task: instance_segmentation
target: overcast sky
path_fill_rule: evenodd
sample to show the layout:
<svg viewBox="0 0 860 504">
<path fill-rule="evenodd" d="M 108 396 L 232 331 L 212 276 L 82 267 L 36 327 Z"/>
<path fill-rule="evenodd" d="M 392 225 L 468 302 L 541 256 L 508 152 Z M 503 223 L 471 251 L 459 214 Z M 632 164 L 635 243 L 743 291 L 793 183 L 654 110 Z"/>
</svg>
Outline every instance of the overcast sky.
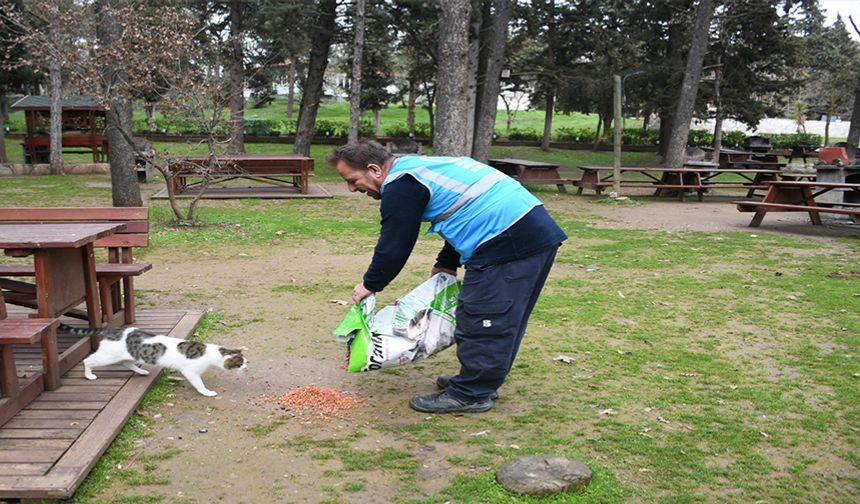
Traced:
<svg viewBox="0 0 860 504">
<path fill-rule="evenodd" d="M 860 37 L 853 29 L 848 18 L 849 15 L 853 17 L 854 23 L 860 27 L 860 0 L 819 0 L 819 3 L 826 16 L 827 24 L 832 24 L 835 20 L 838 12 L 841 15 L 849 31 L 855 40 L 860 40 Z"/>
</svg>

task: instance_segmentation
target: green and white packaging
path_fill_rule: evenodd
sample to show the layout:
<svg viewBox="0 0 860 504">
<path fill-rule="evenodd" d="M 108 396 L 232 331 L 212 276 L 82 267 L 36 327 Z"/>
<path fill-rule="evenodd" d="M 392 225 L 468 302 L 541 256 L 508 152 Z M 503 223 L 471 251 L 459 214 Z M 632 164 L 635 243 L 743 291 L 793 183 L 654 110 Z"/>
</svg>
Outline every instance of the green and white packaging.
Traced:
<svg viewBox="0 0 860 504">
<path fill-rule="evenodd" d="M 368 296 L 358 305 L 353 305 L 342 322 L 332 333 L 348 345 L 348 372 L 360 372 L 398 366 L 419 361 L 453 344 L 454 340 L 455 314 L 460 289 L 460 285 L 455 276 L 444 273 L 438 273 L 396 301 L 374 314 L 375 296 Z"/>
</svg>

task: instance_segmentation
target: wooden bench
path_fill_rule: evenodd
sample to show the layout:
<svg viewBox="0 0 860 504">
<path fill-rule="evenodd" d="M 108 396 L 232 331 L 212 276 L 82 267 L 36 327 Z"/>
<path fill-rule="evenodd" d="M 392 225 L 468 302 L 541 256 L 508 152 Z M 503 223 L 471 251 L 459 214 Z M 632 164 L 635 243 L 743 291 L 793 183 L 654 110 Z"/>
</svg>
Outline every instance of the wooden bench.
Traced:
<svg viewBox="0 0 860 504">
<path fill-rule="evenodd" d="M 655 189 L 655 196 L 659 196 L 665 190 L 678 192 L 682 201 L 686 192 L 696 192 L 700 202 L 705 192 L 713 189 L 721 188 L 732 189 L 746 189 L 748 197 L 753 195 L 754 191 L 767 189 L 766 181 L 775 180 L 780 174 L 779 170 L 763 169 L 727 169 L 686 167 L 682 168 L 648 167 L 621 167 L 622 178 L 632 173 L 642 178 L 637 179 L 623 178 L 620 182 L 621 188 L 648 188 Z M 601 194 L 604 188 L 614 186 L 614 174 L 612 166 L 580 166 L 582 177 L 577 183 L 579 195 L 584 188 L 593 189 L 597 194 Z M 715 180 L 715 177 L 734 176 L 740 180 Z"/>
<path fill-rule="evenodd" d="M 188 156 L 171 163 L 168 168 L 173 177 L 173 194 L 182 194 L 205 186 L 204 182 L 198 181 L 192 182 L 190 178 L 204 178 L 208 184 L 221 183 L 236 179 L 242 179 L 259 182 L 269 185 L 296 187 L 301 194 L 308 194 L 308 179 L 313 175 L 314 159 L 298 154 L 236 154 L 217 156 L 217 165 L 213 170 L 208 168 L 209 158 L 205 156 Z"/>
<path fill-rule="evenodd" d="M 560 192 L 566 193 L 565 184 L 574 182 L 571 180 L 562 178 L 558 172 L 559 164 L 519 159 L 507 158 L 500 159 L 489 159 L 488 164 L 493 167 L 519 181 L 522 185 L 535 184 L 548 184 L 555 185 Z"/>
<path fill-rule="evenodd" d="M 0 294 L 0 425 L 2 425 L 33 400 L 44 390 L 56 390 L 59 386 L 60 375 L 57 352 L 56 330 L 60 322 L 55 319 L 34 319 L 6 320 L 5 299 Z M 15 359 L 13 345 L 26 345 L 40 343 L 42 348 L 42 373 L 34 373 L 19 382 Z"/>
<path fill-rule="evenodd" d="M 816 201 L 816 197 L 833 190 L 844 190 L 860 193 L 860 184 L 799 181 L 775 181 L 769 183 L 768 191 L 763 201 L 734 201 L 739 212 L 756 212 L 748 226 L 758 227 L 767 213 L 772 211 L 781 212 L 807 212 L 813 225 L 822 225 L 820 213 L 842 214 L 850 216 L 853 222 L 860 223 L 860 203 L 846 201 L 837 203 Z"/>
<path fill-rule="evenodd" d="M 0 208 L 0 223 L 64 222 L 89 223 L 101 222 L 125 224 L 125 228 L 117 233 L 97 240 L 93 245 L 107 249 L 107 263 L 97 263 L 96 268 L 103 322 L 110 325 L 131 324 L 135 321 L 135 299 L 133 279 L 151 269 L 152 264 L 143 262 L 134 262 L 133 248 L 148 246 L 149 228 L 148 209 L 143 207 L 103 207 L 99 208 Z M 34 297 L 35 290 L 32 284 L 13 280 L 7 277 L 34 277 L 36 268 L 31 264 L 0 264 L 0 287 L 10 291 L 7 298 L 9 303 L 32 308 L 36 306 Z M 86 319 L 85 313 L 74 310 L 67 315 Z"/>
</svg>

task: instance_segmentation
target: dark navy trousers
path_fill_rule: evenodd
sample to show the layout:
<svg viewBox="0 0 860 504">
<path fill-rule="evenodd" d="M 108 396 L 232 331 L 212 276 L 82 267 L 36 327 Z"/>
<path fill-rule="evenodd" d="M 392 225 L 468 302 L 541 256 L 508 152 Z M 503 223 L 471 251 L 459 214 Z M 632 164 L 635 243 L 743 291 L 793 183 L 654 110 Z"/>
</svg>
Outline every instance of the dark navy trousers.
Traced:
<svg viewBox="0 0 860 504">
<path fill-rule="evenodd" d="M 451 379 L 447 388 L 448 394 L 462 400 L 479 400 L 487 398 L 501 386 L 511 369 L 527 326 L 528 320 L 542 289 L 554 261 L 558 249 L 557 245 L 545 251 L 522 259 L 500 264 L 467 266 L 456 311 L 457 322 L 454 336 L 461 368 L 459 374 Z"/>
</svg>

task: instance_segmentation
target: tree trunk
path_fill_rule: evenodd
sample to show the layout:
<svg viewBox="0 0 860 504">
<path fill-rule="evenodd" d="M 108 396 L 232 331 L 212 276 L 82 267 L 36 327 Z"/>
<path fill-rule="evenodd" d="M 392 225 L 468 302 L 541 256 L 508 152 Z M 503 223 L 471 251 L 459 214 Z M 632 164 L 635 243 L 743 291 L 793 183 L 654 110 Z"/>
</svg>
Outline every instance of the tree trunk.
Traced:
<svg viewBox="0 0 860 504">
<path fill-rule="evenodd" d="M 0 93 L 0 163 L 7 163 L 8 159 L 5 147 L 5 123 L 8 117 L 6 113 L 8 106 L 7 98 L 4 94 Z"/>
<path fill-rule="evenodd" d="M 435 118 L 434 107 L 433 105 L 435 101 L 435 91 L 430 88 L 429 83 L 425 83 L 425 86 L 427 102 L 426 109 L 428 113 L 429 123 L 429 137 L 431 140 L 431 145 L 435 138 L 435 129 L 436 125 Z"/>
<path fill-rule="evenodd" d="M 718 58 L 717 63 L 718 66 L 715 69 L 715 89 L 714 100 L 716 109 L 715 116 L 714 138 L 713 145 L 712 161 L 719 164 L 719 158 L 722 145 L 722 136 L 723 114 L 721 99 L 721 85 L 722 73 L 719 65 L 722 58 Z"/>
<path fill-rule="evenodd" d="M 363 51 L 365 31 L 365 0 L 356 0 L 355 6 L 354 39 L 352 73 L 352 79 L 350 93 L 350 113 L 349 120 L 348 143 L 357 142 L 359 135 L 360 104 L 361 92 L 362 66 Z M 374 110 L 374 118 L 376 122 L 375 126 L 378 127 L 378 110 Z M 378 135 L 378 128 L 375 133 Z"/>
<path fill-rule="evenodd" d="M 372 112 L 373 114 L 373 121 L 374 135 L 379 138 L 380 134 L 380 108 L 374 108 Z"/>
<path fill-rule="evenodd" d="M 848 143 L 856 147 L 860 147 L 860 78 L 859 76 L 856 85 L 853 109 L 847 140 Z"/>
<path fill-rule="evenodd" d="M 320 0 L 317 4 L 319 13 L 312 27 L 311 45 L 312 44 L 306 81 L 303 90 L 294 148 L 294 152 L 309 156 L 313 135 L 315 122 L 323 90 L 324 76 L 328 61 L 332 36 L 336 27 L 336 20 L 337 0 Z"/>
<path fill-rule="evenodd" d="M 144 106 L 147 122 L 147 127 L 149 132 L 156 132 L 157 126 L 155 120 L 155 104 L 150 102 L 145 102 Z"/>
<path fill-rule="evenodd" d="M 512 115 L 509 100 L 505 97 L 504 93 L 499 93 L 505 106 L 506 112 L 506 136 L 509 136 L 511 131 L 512 125 Z"/>
<path fill-rule="evenodd" d="M 541 141 L 541 149 L 548 152 L 551 138 L 552 123 L 554 108 L 555 89 L 552 89 L 547 91 L 546 100 L 546 106 L 544 127 L 542 140 Z"/>
<path fill-rule="evenodd" d="M 507 28 L 511 10 L 510 0 L 495 0 L 495 10 L 492 20 L 492 33 L 487 37 L 488 49 L 485 77 L 482 88 L 481 97 L 476 118 L 476 129 L 472 154 L 473 158 L 483 162 L 487 160 L 494 133 L 500 84 L 500 76 L 504 60 L 505 46 L 507 39 Z"/>
<path fill-rule="evenodd" d="M 133 148 L 129 141 L 132 136 L 132 104 L 130 100 L 119 96 L 113 87 L 119 82 L 127 80 L 127 76 L 115 68 L 107 67 L 101 69 L 103 90 L 108 98 L 108 110 L 105 121 L 105 135 L 108 145 L 108 161 L 110 166 L 113 207 L 143 206 L 136 170 Z M 121 35 L 121 29 L 113 12 L 121 0 L 100 0 L 97 4 L 98 22 L 96 32 L 99 43 L 105 46 L 113 46 Z"/>
<path fill-rule="evenodd" d="M 231 59 L 230 64 L 230 111 L 231 115 L 230 142 L 227 150 L 229 154 L 245 153 L 244 140 L 244 86 L 245 82 L 244 67 L 244 34 L 242 30 L 243 4 L 242 0 L 232 0 L 230 12 Z"/>
<path fill-rule="evenodd" d="M 466 153 L 470 155 L 473 149 L 475 125 L 475 119 L 477 111 L 477 101 L 483 76 L 481 55 L 483 51 L 482 45 L 482 0 L 471 0 L 471 16 L 469 26 L 469 37 L 466 103 Z"/>
<path fill-rule="evenodd" d="M 665 159 L 674 121 L 674 108 L 677 96 L 673 92 L 680 84 L 673 73 L 665 75 L 665 83 L 663 91 L 658 102 L 658 114 L 660 118 L 660 128 L 658 144 L 658 153 Z M 680 68 L 682 64 L 683 30 L 682 23 L 672 18 L 665 20 L 668 24 L 668 31 L 666 57 L 671 63 L 670 68 Z"/>
<path fill-rule="evenodd" d="M 598 113 L 598 121 L 592 150 L 597 152 L 601 137 L 601 130 L 603 122 L 603 118 L 602 114 Z"/>
<path fill-rule="evenodd" d="M 833 107 L 829 107 L 827 114 L 827 118 L 825 122 L 825 132 L 823 141 L 825 146 L 829 145 L 829 133 L 831 120 L 831 116 L 833 111 Z"/>
<path fill-rule="evenodd" d="M 679 168 L 683 166 L 690 125 L 697 95 L 699 82 L 701 75 L 704 56 L 708 45 L 709 28 L 714 9 L 713 0 L 701 0 L 697 10 L 692 43 L 687 58 L 686 68 L 674 117 L 672 131 L 666 153 L 665 166 L 675 168 Z"/>
<path fill-rule="evenodd" d="M 466 94 L 469 80 L 468 73 L 468 24 L 470 17 L 470 0 L 449 0 L 441 3 L 441 16 L 439 22 L 439 30 L 438 65 L 436 82 L 437 112 L 436 128 L 434 140 L 434 154 L 445 156 L 461 156 L 470 153 L 467 145 L 468 101 Z"/>
<path fill-rule="evenodd" d="M 554 104 L 556 89 L 555 83 L 545 82 L 544 86 L 547 94 L 546 99 L 546 106 L 544 128 L 541 144 L 541 150 L 548 151 L 551 138 L 552 120 L 552 116 L 554 112 Z M 555 71 L 555 21 L 553 17 L 555 13 L 554 4 L 554 0 L 548 2 L 548 8 L 549 15 L 547 29 L 547 62 L 549 68 Z"/>
<path fill-rule="evenodd" d="M 56 58 L 51 58 L 49 65 L 50 93 L 51 97 L 50 114 L 50 174 L 60 174 L 63 170 L 62 141 L 62 72 L 60 60 Z M 52 16 L 49 28 L 49 34 L 52 46 L 59 48 L 61 44 L 61 29 L 59 25 L 58 16 Z M 56 1 L 53 7 L 59 12 L 59 0 Z"/>
<path fill-rule="evenodd" d="M 414 83 L 411 79 L 408 84 L 407 111 L 406 120 L 409 136 L 414 138 L 415 128 L 415 87 Z"/>
<path fill-rule="evenodd" d="M 294 108 L 295 90 L 295 86 L 297 78 L 297 72 L 295 67 L 297 58 L 293 57 L 288 69 L 287 78 L 288 86 L 287 107 L 286 114 L 288 120 L 292 119 Z"/>
</svg>

